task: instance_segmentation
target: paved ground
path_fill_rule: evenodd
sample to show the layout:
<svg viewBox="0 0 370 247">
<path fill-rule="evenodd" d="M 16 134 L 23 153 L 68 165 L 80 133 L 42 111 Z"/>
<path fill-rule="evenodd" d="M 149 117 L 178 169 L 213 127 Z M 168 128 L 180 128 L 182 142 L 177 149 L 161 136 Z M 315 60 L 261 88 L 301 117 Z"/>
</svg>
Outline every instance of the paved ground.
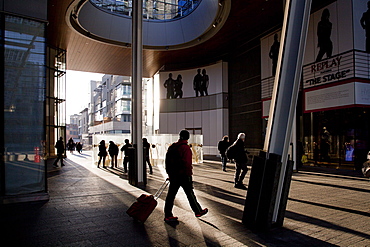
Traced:
<svg viewBox="0 0 370 247">
<path fill-rule="evenodd" d="M 230 163 L 227 173 L 221 171 L 219 162 L 210 162 L 195 166 L 194 173 L 196 194 L 202 206 L 209 208 L 210 213 L 199 219 L 195 218 L 182 191 L 178 196 L 174 212 L 180 219 L 180 224 L 171 226 L 163 222 L 164 193 L 158 201 L 158 207 L 144 224 L 135 222 L 125 213 L 128 208 L 143 191 L 128 184 L 126 175 L 122 174 L 122 169 L 98 169 L 91 161 L 91 154 L 87 152 L 81 155 L 69 155 L 65 162 L 66 166 L 61 169 L 51 169 L 49 173 L 49 189 L 51 200 L 46 203 L 12 205 L 0 208 L 1 235 L 2 246 L 370 246 L 370 181 L 354 171 L 344 171 L 319 168 L 309 168 L 294 174 L 283 228 L 275 229 L 267 233 L 253 232 L 247 229 L 241 222 L 242 213 L 246 191 L 233 188 L 233 168 Z M 152 194 L 165 179 L 163 166 L 157 164 L 154 168 L 154 175 L 149 175 L 149 181 L 146 190 Z M 244 183 L 248 184 L 248 176 Z"/>
</svg>

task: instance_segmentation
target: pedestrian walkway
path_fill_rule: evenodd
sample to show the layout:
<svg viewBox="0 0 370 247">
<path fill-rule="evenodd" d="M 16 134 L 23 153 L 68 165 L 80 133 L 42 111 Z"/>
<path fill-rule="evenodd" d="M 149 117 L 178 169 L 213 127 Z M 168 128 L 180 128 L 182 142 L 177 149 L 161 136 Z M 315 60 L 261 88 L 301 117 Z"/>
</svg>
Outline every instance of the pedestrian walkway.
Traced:
<svg viewBox="0 0 370 247">
<path fill-rule="evenodd" d="M 267 233 L 254 232 L 246 228 L 241 222 L 246 191 L 234 188 L 232 183 L 234 170 L 232 164 L 228 164 L 227 172 L 222 172 L 220 162 L 211 161 L 194 166 L 194 184 L 196 196 L 201 205 L 209 209 L 209 214 L 197 219 L 191 210 L 185 195 L 181 190 L 175 201 L 174 214 L 179 217 L 179 225 L 168 225 L 163 220 L 164 216 L 163 212 L 165 193 L 159 198 L 157 208 L 144 224 L 133 221 L 125 212 L 141 193 L 154 193 L 166 177 L 162 163 L 153 168 L 154 174 L 148 176 L 148 184 L 145 191 L 129 185 L 122 168 L 114 169 L 98 169 L 92 162 L 91 152 L 84 153 L 69 155 L 65 161 L 66 167 L 55 169 L 51 164 L 48 178 L 50 202 L 1 206 L 1 236 L 2 246 L 370 246 L 370 181 L 354 171 L 335 172 L 335 170 L 310 168 L 293 175 L 286 215 L 283 228 L 274 229 Z M 248 185 L 249 172 L 244 184 Z"/>
</svg>

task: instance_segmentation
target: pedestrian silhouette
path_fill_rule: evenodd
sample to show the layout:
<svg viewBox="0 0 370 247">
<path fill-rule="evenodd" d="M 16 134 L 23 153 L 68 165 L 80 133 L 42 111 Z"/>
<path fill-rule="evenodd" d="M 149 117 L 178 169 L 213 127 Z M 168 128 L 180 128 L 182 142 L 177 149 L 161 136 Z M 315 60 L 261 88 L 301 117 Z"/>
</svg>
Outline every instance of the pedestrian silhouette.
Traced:
<svg viewBox="0 0 370 247">
<path fill-rule="evenodd" d="M 368 1 L 367 4 L 368 10 L 365 12 L 363 14 L 360 20 L 361 25 L 364 30 L 365 28 L 366 36 L 366 52 L 370 53 L 370 1 Z"/>
<path fill-rule="evenodd" d="M 228 135 L 224 136 L 222 140 L 218 142 L 218 148 L 221 158 L 222 165 L 222 169 L 225 173 L 226 171 L 227 159 L 226 152 L 227 148 L 231 145 L 229 141 L 229 137 L 227 136 Z"/>
<path fill-rule="evenodd" d="M 318 24 L 317 29 L 318 42 L 319 52 L 316 59 L 316 62 L 321 61 L 324 55 L 326 54 L 327 58 L 331 57 L 332 55 L 333 45 L 331 40 L 331 36 L 332 24 L 329 20 L 330 16 L 330 13 L 328 9 L 324 9 L 322 13 L 321 20 Z"/>
<path fill-rule="evenodd" d="M 168 223 L 171 222 L 177 222 L 179 218 L 174 216 L 172 210 L 174 205 L 174 201 L 177 193 L 180 187 L 182 187 L 186 195 L 190 205 L 196 217 L 200 217 L 208 213 L 208 209 L 206 208 L 202 209 L 196 198 L 193 188 L 192 171 L 192 152 L 188 144 L 190 133 L 186 130 L 182 130 L 179 134 L 179 138 L 178 142 L 173 143 L 168 149 L 166 156 L 166 171 L 169 177 L 170 182 L 168 191 L 165 203 L 164 211 L 165 215 L 164 221 Z"/>
<path fill-rule="evenodd" d="M 124 152 L 124 158 L 123 162 L 124 172 L 127 173 L 127 164 L 129 161 L 129 153 L 128 149 L 132 147 L 132 144 L 130 144 L 128 139 L 125 139 L 125 144 L 126 145 L 122 146 L 121 151 Z"/>
<path fill-rule="evenodd" d="M 206 71 L 204 68 L 202 71 L 202 77 L 201 92 L 202 92 L 201 95 L 203 96 L 205 96 L 203 95 L 208 96 L 208 91 L 209 81 L 209 77 L 206 73 Z"/>
<path fill-rule="evenodd" d="M 150 158 L 150 145 L 147 140 L 147 138 L 143 138 L 143 142 L 144 156 L 144 164 L 147 163 L 149 168 L 149 174 L 153 174 L 152 165 L 151 167 Z"/>
<path fill-rule="evenodd" d="M 112 141 L 108 142 L 110 143 L 108 148 L 108 152 L 111 158 L 111 168 L 112 168 L 116 167 L 117 169 L 117 159 L 119 151 L 118 146 Z"/>
<path fill-rule="evenodd" d="M 165 81 L 164 86 L 167 90 L 167 99 L 170 99 L 174 98 L 174 86 L 175 82 L 173 78 L 171 77 L 173 76 L 172 73 L 169 73 L 169 78 Z"/>
<path fill-rule="evenodd" d="M 68 141 L 67 145 L 68 149 L 69 150 L 72 155 L 73 153 L 73 151 L 75 147 L 75 144 L 72 137 L 68 140 Z"/>
<path fill-rule="evenodd" d="M 63 137 L 60 137 L 58 141 L 56 142 L 55 147 L 57 150 L 57 158 L 54 162 L 53 165 L 56 167 L 58 167 L 57 164 L 60 159 L 61 165 L 62 166 L 66 166 L 63 163 L 63 157 L 65 149 L 65 146 L 63 141 Z"/>
<path fill-rule="evenodd" d="M 199 96 L 203 96 L 203 91 L 201 90 L 202 82 L 203 79 L 201 73 L 201 69 L 199 69 L 197 70 L 197 74 L 194 78 L 193 83 L 193 87 L 195 91 L 196 97 L 198 97 L 199 95 L 199 94 L 201 95 Z"/>
<path fill-rule="evenodd" d="M 274 37 L 274 42 L 271 47 L 270 49 L 269 56 L 271 60 L 272 58 L 272 75 L 275 76 L 276 72 L 277 65 L 278 59 L 279 50 L 280 46 L 280 42 L 278 40 L 278 34 L 275 34 Z"/>
<path fill-rule="evenodd" d="M 105 168 L 105 162 L 107 154 L 105 143 L 105 140 L 102 140 L 99 144 L 98 149 L 99 147 L 99 154 L 98 152 L 99 159 L 97 167 L 99 168 L 101 161 L 103 161 L 103 168 Z"/>
<path fill-rule="evenodd" d="M 174 98 L 182 98 L 183 94 L 182 87 L 183 87 L 182 76 L 180 74 L 177 76 L 177 80 L 175 80 L 174 87 L 175 93 Z"/>
<path fill-rule="evenodd" d="M 77 152 L 81 154 L 82 150 L 82 145 L 79 141 L 76 145 L 76 148 Z"/>
</svg>

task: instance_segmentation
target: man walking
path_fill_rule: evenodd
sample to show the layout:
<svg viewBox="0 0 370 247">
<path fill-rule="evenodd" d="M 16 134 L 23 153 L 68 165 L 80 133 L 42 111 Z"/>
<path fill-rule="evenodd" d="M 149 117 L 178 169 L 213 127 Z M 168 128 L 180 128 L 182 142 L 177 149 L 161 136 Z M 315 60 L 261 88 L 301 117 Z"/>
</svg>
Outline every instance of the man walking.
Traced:
<svg viewBox="0 0 370 247">
<path fill-rule="evenodd" d="M 247 188 L 244 186 L 243 181 L 248 171 L 247 164 L 248 159 L 246 155 L 247 152 L 244 147 L 245 135 L 244 133 L 239 133 L 238 136 L 237 140 L 231 145 L 229 149 L 233 149 L 234 157 L 236 165 L 235 178 L 234 176 L 235 182 L 235 183 L 234 187 L 237 188 L 246 190 Z"/>
<path fill-rule="evenodd" d="M 169 148 L 166 155 L 166 171 L 169 177 L 170 183 L 164 209 L 165 215 L 164 222 L 173 222 L 178 220 L 178 217 L 174 217 L 172 211 L 176 195 L 180 187 L 182 187 L 188 199 L 190 205 L 196 217 L 200 217 L 204 215 L 208 212 L 208 208 L 202 209 L 197 200 L 193 190 L 192 174 L 192 153 L 190 148 L 188 145 L 188 140 L 191 134 L 186 130 L 182 130 L 179 134 L 180 138 L 177 142 L 172 144 Z"/>
<path fill-rule="evenodd" d="M 220 140 L 218 144 L 218 148 L 221 158 L 222 165 L 222 169 L 225 173 L 226 171 L 227 159 L 226 152 L 227 148 L 232 144 L 229 143 L 229 139 L 227 135 L 225 135 L 221 141 Z"/>
<path fill-rule="evenodd" d="M 63 137 L 60 137 L 58 141 L 56 142 L 55 147 L 57 150 L 57 158 L 54 162 L 53 165 L 54 167 L 58 167 L 57 163 L 58 163 L 59 159 L 61 163 L 61 166 L 66 166 L 63 163 L 63 157 L 65 149 L 64 143 L 63 141 Z"/>
</svg>

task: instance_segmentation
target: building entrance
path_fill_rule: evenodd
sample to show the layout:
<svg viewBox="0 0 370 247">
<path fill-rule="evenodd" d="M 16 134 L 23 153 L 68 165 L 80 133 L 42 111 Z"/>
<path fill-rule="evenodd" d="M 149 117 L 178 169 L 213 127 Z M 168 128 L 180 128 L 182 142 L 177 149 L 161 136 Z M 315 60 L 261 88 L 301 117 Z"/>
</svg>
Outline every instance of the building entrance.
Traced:
<svg viewBox="0 0 370 247">
<path fill-rule="evenodd" d="M 334 167 L 338 169 L 361 169 L 362 165 L 367 159 L 367 154 L 370 149 L 370 138 L 369 134 L 370 130 L 370 112 L 369 108 L 363 108 L 359 107 L 352 108 L 306 113 L 303 116 L 303 129 L 302 138 L 304 147 L 304 151 L 308 158 L 309 163 L 316 166 L 325 166 Z"/>
</svg>

